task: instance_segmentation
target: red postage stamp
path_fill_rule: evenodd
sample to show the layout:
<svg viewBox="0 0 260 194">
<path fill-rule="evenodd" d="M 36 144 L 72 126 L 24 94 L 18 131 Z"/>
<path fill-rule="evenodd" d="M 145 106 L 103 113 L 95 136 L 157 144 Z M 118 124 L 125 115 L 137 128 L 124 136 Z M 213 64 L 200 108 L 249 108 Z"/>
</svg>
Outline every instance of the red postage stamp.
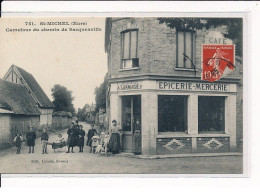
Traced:
<svg viewBox="0 0 260 194">
<path fill-rule="evenodd" d="M 211 82 L 217 81 L 228 74 L 235 69 L 235 45 L 202 45 L 202 80 L 208 81 Z"/>
</svg>

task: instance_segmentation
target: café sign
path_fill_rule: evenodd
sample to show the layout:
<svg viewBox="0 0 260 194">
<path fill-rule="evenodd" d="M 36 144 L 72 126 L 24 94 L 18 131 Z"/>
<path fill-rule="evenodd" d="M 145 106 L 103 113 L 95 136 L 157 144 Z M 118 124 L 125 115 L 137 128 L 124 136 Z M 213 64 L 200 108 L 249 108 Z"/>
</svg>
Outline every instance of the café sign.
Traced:
<svg viewBox="0 0 260 194">
<path fill-rule="evenodd" d="M 117 90 L 120 91 L 136 90 L 138 90 L 142 89 L 142 84 L 138 82 L 126 82 L 122 83 L 119 83 L 117 86 Z"/>
<path fill-rule="evenodd" d="M 165 90 L 184 91 L 212 91 L 225 92 L 229 92 L 229 86 L 228 84 L 216 83 L 203 83 L 185 82 L 174 82 L 164 81 L 160 81 L 158 82 L 157 82 L 159 91 L 160 90 Z"/>
</svg>

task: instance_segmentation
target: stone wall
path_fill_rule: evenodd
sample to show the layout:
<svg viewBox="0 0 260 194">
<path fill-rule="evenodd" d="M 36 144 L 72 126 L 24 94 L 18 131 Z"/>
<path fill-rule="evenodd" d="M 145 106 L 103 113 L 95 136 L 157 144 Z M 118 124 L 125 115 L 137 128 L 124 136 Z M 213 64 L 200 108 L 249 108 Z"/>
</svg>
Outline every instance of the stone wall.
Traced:
<svg viewBox="0 0 260 194">
<path fill-rule="evenodd" d="M 1 125 L 0 132 L 0 149 L 6 148 L 7 147 L 11 145 L 12 143 L 11 129 L 10 122 L 10 118 L 11 120 L 10 114 L 0 114 L 0 127 Z"/>
</svg>

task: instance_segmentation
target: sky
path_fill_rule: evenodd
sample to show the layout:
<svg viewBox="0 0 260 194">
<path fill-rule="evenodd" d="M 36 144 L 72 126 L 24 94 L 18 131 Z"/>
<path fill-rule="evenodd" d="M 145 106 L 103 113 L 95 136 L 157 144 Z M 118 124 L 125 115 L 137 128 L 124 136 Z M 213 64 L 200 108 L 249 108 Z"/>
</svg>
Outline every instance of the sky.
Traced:
<svg viewBox="0 0 260 194">
<path fill-rule="evenodd" d="M 107 70 L 107 56 L 104 49 L 105 18 L 81 18 L 37 18 L 33 19 L 20 18 L 0 19 L 0 35 L 1 39 L 0 56 L 0 77 L 1 79 L 13 63 L 17 65 L 33 75 L 42 88 L 50 99 L 53 100 L 51 94 L 51 88 L 56 84 L 63 85 L 73 92 L 74 102 L 75 109 L 81 108 L 87 103 L 95 103 L 94 89 L 102 83 Z M 40 30 L 44 28 L 58 28 L 60 31 L 62 27 L 69 28 L 101 28 L 101 31 L 67 32 L 55 31 L 49 32 Z M 73 22 L 87 22 L 87 25 L 62 26 L 60 25 L 53 26 L 47 25 L 42 26 L 39 22 L 46 22 L 55 21 L 55 22 L 66 21 L 70 24 Z M 23 32 L 7 32 L 6 28 L 13 29 L 31 29 L 38 28 L 40 31 Z M 25 25 L 25 22 L 33 22 L 35 26 Z"/>
</svg>

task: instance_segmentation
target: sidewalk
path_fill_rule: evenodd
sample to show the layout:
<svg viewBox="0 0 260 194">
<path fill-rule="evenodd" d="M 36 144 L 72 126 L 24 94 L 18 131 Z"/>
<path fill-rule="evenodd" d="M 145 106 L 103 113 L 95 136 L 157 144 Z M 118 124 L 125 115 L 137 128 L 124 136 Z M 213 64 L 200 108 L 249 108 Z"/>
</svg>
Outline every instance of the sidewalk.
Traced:
<svg viewBox="0 0 260 194">
<path fill-rule="evenodd" d="M 157 159 L 174 158 L 187 158 L 192 157 L 190 158 L 199 157 L 215 157 L 232 156 L 241 156 L 244 154 L 237 152 L 227 152 L 225 153 L 198 153 L 180 154 L 174 154 L 156 155 L 136 155 L 132 153 L 124 153 L 116 154 L 119 156 L 132 158 L 145 159 Z"/>
</svg>

